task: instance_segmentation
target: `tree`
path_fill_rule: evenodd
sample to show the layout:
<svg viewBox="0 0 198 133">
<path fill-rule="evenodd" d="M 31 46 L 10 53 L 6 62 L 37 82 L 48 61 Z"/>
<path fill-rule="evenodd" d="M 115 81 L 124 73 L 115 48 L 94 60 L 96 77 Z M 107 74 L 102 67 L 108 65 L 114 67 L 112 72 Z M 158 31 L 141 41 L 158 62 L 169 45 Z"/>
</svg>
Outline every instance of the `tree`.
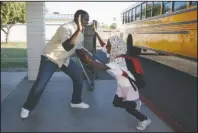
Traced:
<svg viewBox="0 0 198 133">
<path fill-rule="evenodd" d="M 26 6 L 25 2 L 1 2 L 1 29 L 6 35 L 6 43 L 8 42 L 8 38 L 10 30 L 13 25 L 13 24 L 20 23 L 25 23 L 26 21 Z"/>
<path fill-rule="evenodd" d="M 110 27 L 112 29 L 116 29 L 117 28 L 117 24 L 116 23 L 112 23 Z"/>
</svg>

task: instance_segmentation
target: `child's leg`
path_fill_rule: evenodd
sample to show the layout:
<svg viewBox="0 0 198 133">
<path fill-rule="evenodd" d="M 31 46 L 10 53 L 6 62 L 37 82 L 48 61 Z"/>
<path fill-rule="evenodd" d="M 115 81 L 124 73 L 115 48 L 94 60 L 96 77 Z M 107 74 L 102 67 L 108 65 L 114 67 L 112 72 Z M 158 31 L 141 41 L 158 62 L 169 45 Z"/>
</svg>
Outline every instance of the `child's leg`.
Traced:
<svg viewBox="0 0 198 133">
<path fill-rule="evenodd" d="M 145 130 L 147 126 L 151 123 L 151 120 L 146 116 L 140 112 L 136 109 L 136 105 L 137 103 L 133 101 L 125 101 L 125 104 L 126 108 L 125 108 L 127 112 L 134 116 L 136 118 L 141 121 L 136 128 L 139 130 Z"/>
<path fill-rule="evenodd" d="M 142 114 L 137 110 L 136 109 L 137 103 L 133 101 L 123 101 L 123 98 L 118 97 L 118 95 L 115 95 L 113 102 L 114 107 L 116 107 L 125 108 L 128 113 L 129 113 L 138 119 L 138 120 L 143 121 L 147 119 L 147 117 Z"/>
<path fill-rule="evenodd" d="M 141 121 L 143 121 L 147 119 L 147 116 L 144 115 L 136 109 L 137 103 L 133 101 L 125 101 L 125 107 L 126 111 L 132 115 L 136 118 Z"/>
<path fill-rule="evenodd" d="M 140 99 L 138 99 L 133 102 L 136 102 L 136 110 L 140 111 L 140 110 L 142 103 Z"/>
<path fill-rule="evenodd" d="M 115 95 L 114 98 L 113 103 L 114 107 L 118 107 L 125 108 L 125 106 L 123 106 L 122 102 L 123 104 L 122 100 L 124 99 L 117 96 L 119 95 Z"/>
</svg>

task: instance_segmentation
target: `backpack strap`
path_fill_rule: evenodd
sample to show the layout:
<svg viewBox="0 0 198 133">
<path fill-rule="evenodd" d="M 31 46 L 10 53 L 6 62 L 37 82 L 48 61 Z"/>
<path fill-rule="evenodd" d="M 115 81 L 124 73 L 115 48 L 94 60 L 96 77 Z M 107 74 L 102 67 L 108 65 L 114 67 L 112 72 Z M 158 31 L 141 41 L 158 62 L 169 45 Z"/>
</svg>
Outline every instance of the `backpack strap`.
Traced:
<svg viewBox="0 0 198 133">
<path fill-rule="evenodd" d="M 143 69 L 141 65 L 141 64 L 138 59 L 131 56 L 121 55 L 116 57 L 120 57 L 125 58 L 125 60 L 127 59 L 132 61 L 133 62 L 129 62 L 127 63 L 130 63 L 130 64 L 131 67 L 133 65 L 131 63 L 134 63 L 133 64 L 134 68 L 136 73 L 140 73 L 138 74 L 144 73 Z M 128 68 L 129 70 L 132 68 Z M 128 62 L 126 60 L 126 63 Z"/>
<path fill-rule="evenodd" d="M 126 77 L 130 82 L 134 90 L 134 91 L 137 91 L 137 87 L 135 86 L 136 85 L 136 81 L 129 77 L 128 74 L 126 72 L 122 70 L 123 74 L 124 77 Z M 135 84 L 135 85 L 134 84 Z"/>
<path fill-rule="evenodd" d="M 129 60 L 129 57 L 125 55 L 121 55 L 116 57 L 120 57 L 125 58 L 125 60 L 127 68 L 131 73 L 131 74 L 135 75 L 136 74 L 133 63 L 131 60 L 130 58 Z"/>
</svg>

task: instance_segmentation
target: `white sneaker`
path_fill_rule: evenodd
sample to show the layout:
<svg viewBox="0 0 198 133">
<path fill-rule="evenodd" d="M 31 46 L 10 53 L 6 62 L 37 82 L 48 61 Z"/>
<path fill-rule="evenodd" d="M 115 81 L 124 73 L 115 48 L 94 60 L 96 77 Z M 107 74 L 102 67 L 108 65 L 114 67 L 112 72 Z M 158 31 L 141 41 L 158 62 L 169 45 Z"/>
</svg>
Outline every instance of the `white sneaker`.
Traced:
<svg viewBox="0 0 198 133">
<path fill-rule="evenodd" d="M 85 103 L 82 102 L 78 104 L 72 104 L 74 103 L 69 104 L 72 106 L 70 107 L 76 108 L 80 108 L 84 109 L 89 108 L 89 105 Z"/>
<path fill-rule="evenodd" d="M 142 104 L 142 103 L 139 99 L 136 103 L 137 107 L 136 105 L 136 108 L 139 112 Z"/>
<path fill-rule="evenodd" d="M 24 108 L 22 108 L 20 116 L 22 117 L 20 118 L 27 118 L 29 115 L 30 111 Z"/>
<path fill-rule="evenodd" d="M 146 129 L 147 126 L 151 123 L 151 119 L 148 118 L 148 119 L 141 122 L 140 122 L 136 128 L 139 130 L 141 130 L 141 131 Z"/>
</svg>

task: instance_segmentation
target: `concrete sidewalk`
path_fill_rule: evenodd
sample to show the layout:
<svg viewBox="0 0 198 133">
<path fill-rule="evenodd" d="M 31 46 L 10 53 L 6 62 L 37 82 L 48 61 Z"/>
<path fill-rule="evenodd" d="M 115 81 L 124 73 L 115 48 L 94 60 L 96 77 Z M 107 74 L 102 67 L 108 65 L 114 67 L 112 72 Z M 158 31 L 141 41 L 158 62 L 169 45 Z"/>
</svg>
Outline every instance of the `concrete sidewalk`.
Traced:
<svg viewBox="0 0 198 133">
<path fill-rule="evenodd" d="M 112 102 L 114 95 L 116 87 L 116 80 L 96 80 L 96 87 L 93 92 L 87 91 L 86 83 L 84 84 L 83 93 L 83 100 L 90 104 L 90 108 L 85 110 L 81 109 L 74 109 L 69 107 L 72 91 L 72 84 L 71 80 L 68 76 L 61 72 L 55 73 L 50 81 L 47 86 L 41 98 L 39 103 L 36 108 L 31 114 L 29 118 L 25 120 L 21 120 L 19 116 L 21 107 L 23 105 L 24 101 L 27 96 L 29 90 L 33 83 L 29 81 L 23 77 L 27 74 L 18 72 L 14 73 L 0 73 L 4 76 L 1 77 L 1 86 L 2 84 L 1 92 L 4 97 L 6 97 L 1 104 L 1 132 L 9 132 L 13 131 L 18 132 L 40 132 L 44 131 L 63 132 L 73 131 L 80 132 L 94 132 L 98 131 L 103 132 L 105 131 L 110 132 L 138 132 L 135 128 L 138 122 L 135 118 L 129 115 L 125 110 L 113 107 Z M 169 127 L 152 112 L 143 104 L 141 111 L 148 115 L 152 119 L 152 123 L 146 130 L 146 132 L 173 132 L 173 130 Z M 5 90 L 11 88 L 12 92 L 10 90 L 8 96 Z M 9 82 L 14 81 L 16 82 Z"/>
<path fill-rule="evenodd" d="M 21 80 L 23 80 L 23 79 L 27 73 L 25 72 L 1 72 L 1 104 L 3 100 L 14 90 Z"/>
</svg>

